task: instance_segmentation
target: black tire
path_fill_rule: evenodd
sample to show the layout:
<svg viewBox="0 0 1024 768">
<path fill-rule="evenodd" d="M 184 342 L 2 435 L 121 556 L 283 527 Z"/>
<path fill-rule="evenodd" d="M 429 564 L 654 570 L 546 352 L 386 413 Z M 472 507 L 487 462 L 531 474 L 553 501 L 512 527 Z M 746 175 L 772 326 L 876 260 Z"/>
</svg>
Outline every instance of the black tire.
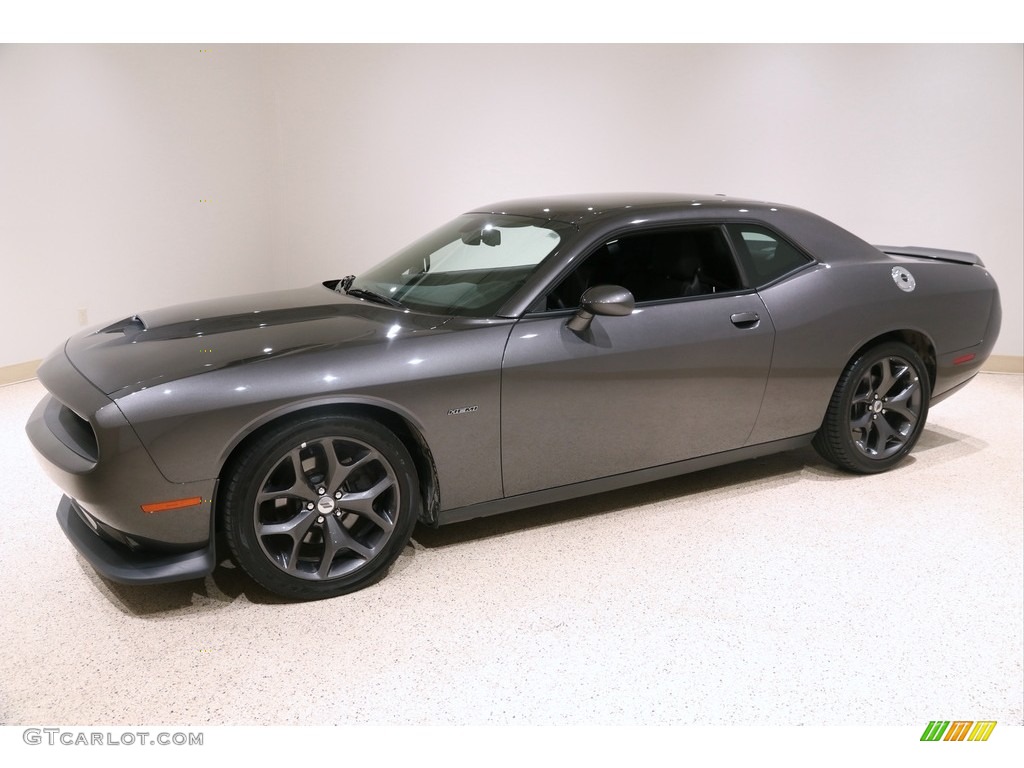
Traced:
<svg viewBox="0 0 1024 768">
<path fill-rule="evenodd" d="M 897 465 L 915 445 L 925 425 L 930 397 L 930 382 L 925 365 L 918 354 L 908 345 L 898 342 L 886 342 L 861 352 L 845 369 L 834 391 L 823 422 L 813 441 L 814 447 L 824 459 L 848 471 L 864 474 L 883 472 Z"/>
<path fill-rule="evenodd" d="M 360 590 L 382 578 L 408 542 L 420 510 L 416 468 L 406 448 L 394 434 L 376 422 L 349 416 L 326 415 L 282 425 L 263 435 L 237 457 L 224 480 L 221 508 L 227 541 L 235 560 L 253 579 L 276 594 L 299 600 L 321 599 Z"/>
</svg>

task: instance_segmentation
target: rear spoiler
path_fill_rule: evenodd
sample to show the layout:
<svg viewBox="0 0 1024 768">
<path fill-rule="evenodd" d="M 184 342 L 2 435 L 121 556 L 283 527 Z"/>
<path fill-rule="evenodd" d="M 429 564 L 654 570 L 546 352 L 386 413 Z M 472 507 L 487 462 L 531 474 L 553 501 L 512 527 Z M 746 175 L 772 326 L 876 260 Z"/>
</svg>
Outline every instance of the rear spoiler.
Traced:
<svg viewBox="0 0 1024 768">
<path fill-rule="evenodd" d="M 976 254 L 949 250 L 919 247 L 902 247 L 882 245 L 874 245 L 877 249 L 890 256 L 925 258 L 934 260 L 981 266 L 984 266 L 983 262 Z"/>
</svg>

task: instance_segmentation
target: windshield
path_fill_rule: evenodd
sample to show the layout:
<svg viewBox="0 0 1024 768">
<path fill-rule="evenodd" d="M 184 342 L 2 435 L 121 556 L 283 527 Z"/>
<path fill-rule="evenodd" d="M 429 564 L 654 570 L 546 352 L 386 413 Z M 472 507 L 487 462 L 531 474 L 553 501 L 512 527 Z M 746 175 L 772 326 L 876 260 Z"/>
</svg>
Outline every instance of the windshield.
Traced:
<svg viewBox="0 0 1024 768">
<path fill-rule="evenodd" d="M 526 281 L 538 264 L 554 251 L 561 241 L 566 224 L 527 217 L 491 214 L 466 214 L 427 235 L 352 281 L 348 289 L 355 295 L 362 292 L 398 302 L 409 309 L 433 313 L 472 316 L 492 316 Z"/>
</svg>

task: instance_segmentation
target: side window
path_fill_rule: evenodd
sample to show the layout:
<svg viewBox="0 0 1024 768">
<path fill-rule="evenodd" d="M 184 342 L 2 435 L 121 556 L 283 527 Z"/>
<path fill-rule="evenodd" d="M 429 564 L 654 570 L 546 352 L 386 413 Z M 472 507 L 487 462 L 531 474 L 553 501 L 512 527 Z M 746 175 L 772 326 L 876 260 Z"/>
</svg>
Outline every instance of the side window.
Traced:
<svg viewBox="0 0 1024 768">
<path fill-rule="evenodd" d="M 764 285 L 781 277 L 809 263 L 810 259 L 777 235 L 766 228 L 755 225 L 741 224 L 729 224 L 729 231 L 753 287 Z"/>
<path fill-rule="evenodd" d="M 618 285 L 630 290 L 637 302 L 662 301 L 737 290 L 740 286 L 737 270 L 722 228 L 717 226 L 697 226 L 622 236 L 604 243 L 548 294 L 545 308 L 549 310 L 578 307 L 584 290 L 597 285 Z"/>
</svg>

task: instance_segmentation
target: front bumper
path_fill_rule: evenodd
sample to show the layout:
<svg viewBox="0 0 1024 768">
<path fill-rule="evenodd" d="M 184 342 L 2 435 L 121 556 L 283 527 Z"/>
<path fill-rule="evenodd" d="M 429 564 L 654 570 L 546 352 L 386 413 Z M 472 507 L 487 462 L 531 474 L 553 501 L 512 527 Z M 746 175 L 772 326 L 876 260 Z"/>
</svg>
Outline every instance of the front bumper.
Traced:
<svg viewBox="0 0 1024 768">
<path fill-rule="evenodd" d="M 216 564 L 215 546 L 212 538 L 207 547 L 193 551 L 169 554 L 140 550 L 134 551 L 113 539 L 96 520 L 92 518 L 71 498 L 63 496 L 57 508 L 57 520 L 65 534 L 78 551 L 101 576 L 116 582 L 127 584 L 156 584 L 202 578 L 211 573 Z"/>
<path fill-rule="evenodd" d="M 58 509 L 58 519 L 67 536 L 99 573 L 113 580 L 128 583 L 152 583 L 200 577 L 211 571 L 215 562 L 212 509 L 217 485 L 216 477 L 182 483 L 170 482 L 160 471 L 115 402 L 97 389 L 71 365 L 63 350 L 58 350 L 43 363 L 38 372 L 39 379 L 49 391 L 30 416 L 25 430 L 45 472 L 66 495 Z"/>
</svg>

